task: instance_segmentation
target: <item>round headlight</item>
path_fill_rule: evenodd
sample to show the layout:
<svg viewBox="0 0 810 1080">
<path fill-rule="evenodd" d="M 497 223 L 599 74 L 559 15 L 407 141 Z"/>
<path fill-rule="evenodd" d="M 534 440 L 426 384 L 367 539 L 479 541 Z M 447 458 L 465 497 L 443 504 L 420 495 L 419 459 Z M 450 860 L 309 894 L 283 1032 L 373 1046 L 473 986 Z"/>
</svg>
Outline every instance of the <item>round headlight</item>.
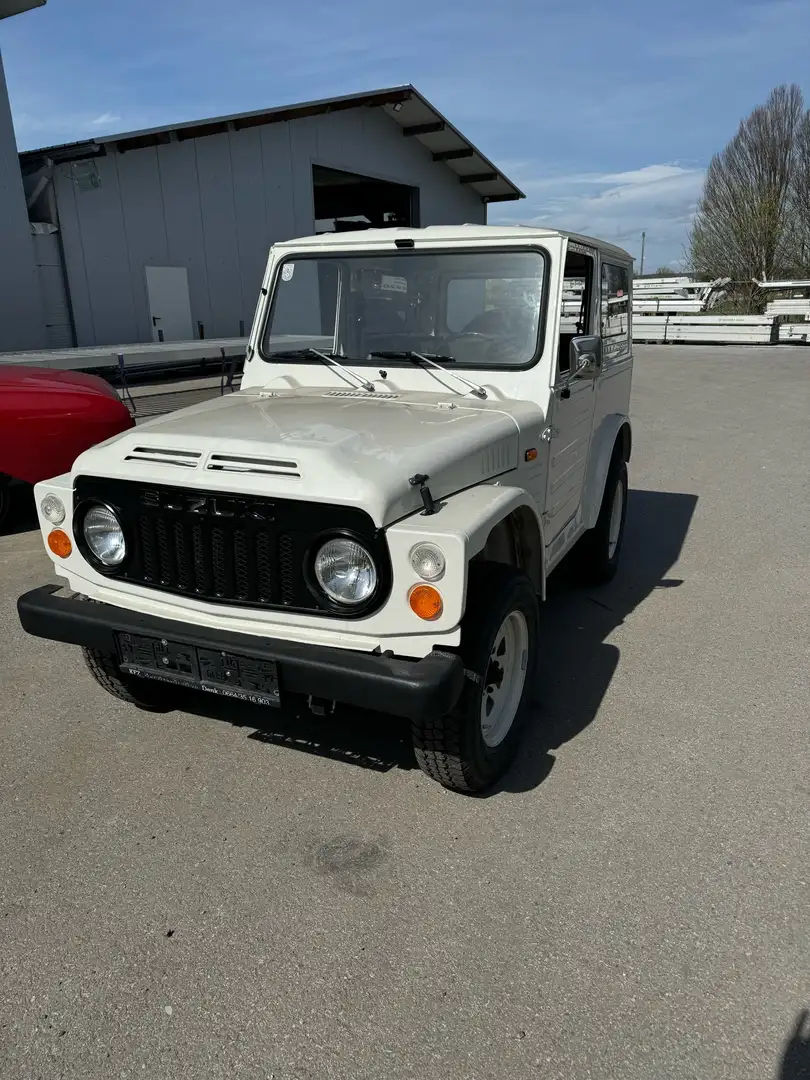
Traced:
<svg viewBox="0 0 810 1080">
<path fill-rule="evenodd" d="M 120 523 L 114 512 L 106 506 L 96 505 L 87 511 L 83 523 L 83 534 L 88 547 L 92 553 L 104 566 L 111 567 L 118 566 L 126 556 L 126 542 Z"/>
<path fill-rule="evenodd" d="M 59 526 L 64 522 L 66 514 L 65 507 L 61 499 L 53 494 L 48 494 L 41 501 L 40 508 L 43 515 L 51 524 Z"/>
<path fill-rule="evenodd" d="M 331 599 L 341 604 L 356 605 L 369 600 L 377 587 L 377 572 L 372 557 L 362 545 L 348 538 L 336 538 L 325 543 L 316 554 L 314 569 L 317 581 L 324 593 Z"/>
<path fill-rule="evenodd" d="M 422 543 L 413 548 L 410 555 L 411 564 L 415 572 L 424 580 L 432 582 L 441 579 L 444 574 L 446 564 L 443 552 L 434 544 Z"/>
</svg>

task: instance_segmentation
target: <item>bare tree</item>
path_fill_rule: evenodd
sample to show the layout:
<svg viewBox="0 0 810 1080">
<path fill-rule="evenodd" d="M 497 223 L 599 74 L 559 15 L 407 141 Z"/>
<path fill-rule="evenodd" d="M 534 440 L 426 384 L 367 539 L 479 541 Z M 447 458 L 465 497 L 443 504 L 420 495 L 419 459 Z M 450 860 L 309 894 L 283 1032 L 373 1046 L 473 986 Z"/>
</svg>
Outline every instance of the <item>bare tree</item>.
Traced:
<svg viewBox="0 0 810 1080">
<path fill-rule="evenodd" d="M 690 236 L 690 261 L 697 274 L 711 279 L 726 275 L 739 282 L 768 279 L 790 267 L 795 257 L 795 230 L 791 222 L 797 192 L 795 181 L 798 133 L 806 121 L 802 93 L 797 85 L 774 88 L 765 104 L 756 108 L 740 125 L 739 130 L 723 151 L 712 158 Z"/>
<path fill-rule="evenodd" d="M 802 118 L 797 132 L 790 212 L 790 233 L 796 273 L 804 278 L 810 276 L 810 110 Z"/>
</svg>

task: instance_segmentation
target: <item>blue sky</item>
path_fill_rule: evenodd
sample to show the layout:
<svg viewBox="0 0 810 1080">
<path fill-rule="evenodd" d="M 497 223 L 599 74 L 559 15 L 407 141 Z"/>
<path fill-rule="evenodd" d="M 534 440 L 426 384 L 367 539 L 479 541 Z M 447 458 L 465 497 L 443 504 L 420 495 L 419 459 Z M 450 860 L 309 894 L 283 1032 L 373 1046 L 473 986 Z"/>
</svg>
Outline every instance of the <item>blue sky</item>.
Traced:
<svg viewBox="0 0 810 1080">
<path fill-rule="evenodd" d="M 21 148 L 412 82 L 528 194 L 524 202 L 491 207 L 490 221 L 531 221 L 584 231 L 619 242 L 638 256 L 642 228 L 648 232 L 647 268 L 679 260 L 706 163 L 734 132 L 740 119 L 780 82 L 799 82 L 810 104 L 810 0 L 581 0 L 573 3 L 555 0 L 414 0 L 398 5 L 371 0 L 285 3 L 251 0 L 48 0 L 47 6 L 0 23 L 0 40 L 18 141 Z"/>
</svg>

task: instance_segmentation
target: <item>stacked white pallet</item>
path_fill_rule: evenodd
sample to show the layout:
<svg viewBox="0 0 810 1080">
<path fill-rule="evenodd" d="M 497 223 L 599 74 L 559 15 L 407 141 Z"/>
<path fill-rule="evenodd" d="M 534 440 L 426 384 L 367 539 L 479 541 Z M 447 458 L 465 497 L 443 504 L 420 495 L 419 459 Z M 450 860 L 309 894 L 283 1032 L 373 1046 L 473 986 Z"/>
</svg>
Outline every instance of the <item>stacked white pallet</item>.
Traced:
<svg viewBox="0 0 810 1080">
<path fill-rule="evenodd" d="M 639 315 L 674 314 L 684 313 L 695 314 L 704 310 L 704 302 L 699 299 L 677 297 L 665 298 L 661 297 L 653 298 L 646 298 L 635 295 L 632 304 L 634 314 Z"/>
<path fill-rule="evenodd" d="M 796 344 L 810 344 L 810 323 L 804 323 L 786 324 L 784 323 L 779 325 L 779 343 Z"/>
<path fill-rule="evenodd" d="M 733 316 L 689 315 L 657 316 L 650 315 L 635 319 L 633 323 L 633 340 L 637 342 L 740 344 L 768 344 L 772 341 L 773 320 L 765 316 Z"/>
<path fill-rule="evenodd" d="M 660 313 L 673 313 L 706 310 L 713 306 L 722 295 L 730 279 L 724 278 L 708 281 L 694 281 L 688 278 L 676 277 L 677 278 L 639 279 L 634 280 L 634 296 L 636 300 L 643 301 L 661 300 Z M 682 302 L 698 305 L 694 307 L 679 307 L 671 306 Z M 670 306 L 663 306 L 666 301 Z"/>
<path fill-rule="evenodd" d="M 800 316 L 810 320 L 810 298 L 791 298 L 787 299 L 779 299 L 769 302 L 765 309 L 765 313 L 771 317 L 786 316 Z"/>
<path fill-rule="evenodd" d="M 682 277 L 640 278 L 634 279 L 634 291 L 638 293 L 650 294 L 656 296 L 662 296 L 680 292 L 692 285 L 691 278 L 684 276 Z"/>
<path fill-rule="evenodd" d="M 787 280 L 773 281 L 758 281 L 754 278 L 754 284 L 758 285 L 760 289 L 768 291 L 810 291 L 810 279 Z"/>
</svg>

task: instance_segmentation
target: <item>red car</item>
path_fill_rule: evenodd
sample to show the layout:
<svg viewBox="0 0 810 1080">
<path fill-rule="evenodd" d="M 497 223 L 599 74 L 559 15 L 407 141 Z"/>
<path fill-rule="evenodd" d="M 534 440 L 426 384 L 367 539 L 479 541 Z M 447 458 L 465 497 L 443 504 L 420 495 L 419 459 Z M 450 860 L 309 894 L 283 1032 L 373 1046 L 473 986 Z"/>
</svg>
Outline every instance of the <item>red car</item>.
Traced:
<svg viewBox="0 0 810 1080">
<path fill-rule="evenodd" d="M 0 363 L 0 526 L 10 507 L 10 486 L 13 481 L 22 481 L 32 484 L 69 471 L 76 457 L 86 449 L 131 427 L 134 422 L 113 388 L 100 378 L 86 374 Z"/>
</svg>

